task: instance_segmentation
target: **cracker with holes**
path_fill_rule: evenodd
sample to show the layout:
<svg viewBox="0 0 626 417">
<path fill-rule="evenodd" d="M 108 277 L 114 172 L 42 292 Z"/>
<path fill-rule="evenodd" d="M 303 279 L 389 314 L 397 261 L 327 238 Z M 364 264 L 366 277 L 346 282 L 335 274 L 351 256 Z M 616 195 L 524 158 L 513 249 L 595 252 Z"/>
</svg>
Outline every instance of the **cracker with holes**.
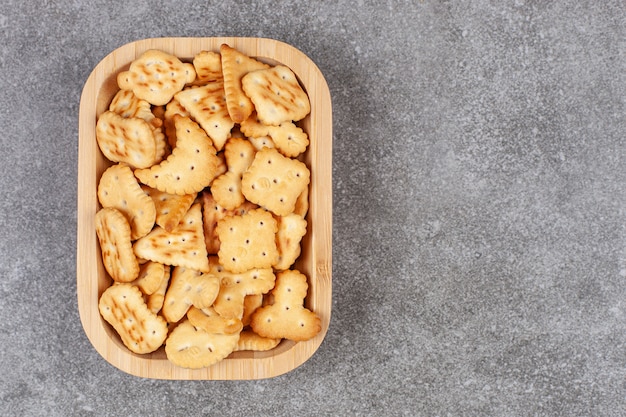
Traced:
<svg viewBox="0 0 626 417">
<path fill-rule="evenodd" d="M 242 175 L 242 191 L 247 200 L 265 208 L 280 216 L 289 214 L 293 212 L 298 198 L 308 185 L 310 180 L 310 171 L 303 162 L 283 156 L 275 149 L 266 148 L 256 153 L 254 160 L 247 171 Z"/>
<path fill-rule="evenodd" d="M 191 85 L 203 85 L 213 81 L 219 80 L 223 78 L 221 60 L 220 54 L 216 52 L 204 50 L 195 55 L 192 62 L 196 73 L 196 79 Z"/>
<path fill-rule="evenodd" d="M 134 168 L 144 168 L 152 166 L 158 160 L 157 146 L 158 138 L 155 138 L 155 131 L 149 123 L 142 119 L 136 118 L 125 118 L 114 112 L 110 111 L 105 111 L 98 119 L 96 125 L 96 139 L 99 147 L 105 157 L 113 162 L 124 162 Z"/>
<path fill-rule="evenodd" d="M 138 257 L 160 263 L 173 266 L 181 266 L 203 272 L 208 272 L 209 266 L 203 231 L 201 205 L 195 202 L 188 211 L 179 224 L 172 232 L 168 232 L 159 226 L 155 227 L 149 234 L 136 241 L 133 246 L 134 252 Z"/>
<path fill-rule="evenodd" d="M 241 332 L 235 351 L 266 351 L 270 350 L 274 348 L 279 344 L 282 339 L 278 338 L 269 338 L 263 337 L 257 334 L 253 331 L 249 329 L 246 329 Z"/>
<path fill-rule="evenodd" d="M 253 161 L 256 151 L 250 142 L 242 138 L 230 138 L 226 144 L 224 153 L 226 162 L 228 168 L 227 172 L 215 178 L 211 185 L 211 192 L 215 200 L 223 207 L 228 210 L 234 209 L 244 203 L 245 198 L 241 190 L 241 177 Z"/>
<path fill-rule="evenodd" d="M 145 194 L 151 198 L 156 208 L 155 223 L 167 231 L 172 232 L 178 225 L 193 203 L 196 197 L 195 193 L 182 195 L 171 194 L 143 185 L 142 184 L 141 188 Z"/>
<path fill-rule="evenodd" d="M 168 360 L 178 366 L 191 369 L 198 369 L 210 366 L 220 361 L 233 352 L 239 339 L 239 333 L 227 334 L 210 333 L 199 327 L 193 326 L 187 318 L 172 330 L 165 343 L 165 352 Z"/>
<path fill-rule="evenodd" d="M 131 240 L 135 240 L 148 234 L 152 229 L 155 223 L 156 215 L 156 210 L 154 202 L 143 191 L 129 166 L 123 163 L 119 163 L 108 168 L 102 175 L 99 181 L 97 193 L 100 204 L 104 207 L 112 207 L 122 212 L 128 221 L 131 228 Z"/>
<path fill-rule="evenodd" d="M 264 124 L 277 126 L 285 122 L 298 121 L 302 119 L 310 113 L 310 102 L 306 93 L 300 85 L 294 73 L 287 67 L 283 65 L 277 65 L 273 67 L 248 73 L 241 79 L 242 89 L 252 102 L 256 111 L 258 119 Z"/>
<path fill-rule="evenodd" d="M 171 273 L 170 283 L 166 293 L 162 309 L 162 314 L 168 322 L 177 322 L 184 317 L 191 306 L 199 308 L 205 308 L 212 305 L 219 291 L 220 285 L 220 280 L 213 275 L 203 273 L 189 268 L 179 267 L 174 267 Z"/>
<path fill-rule="evenodd" d="M 248 119 L 241 123 L 240 129 L 245 136 L 253 138 L 261 138 L 270 136 L 272 145 L 282 154 L 288 157 L 294 158 L 304 152 L 309 144 L 308 135 L 299 127 L 292 122 L 284 122 L 277 126 L 266 125 L 260 122 L 254 112 Z"/>
<path fill-rule="evenodd" d="M 242 87 L 242 78 L 250 72 L 269 68 L 268 65 L 248 56 L 224 43 L 220 48 L 224 86 L 228 111 L 231 119 L 236 123 L 240 123 L 249 117 L 254 110 L 254 105 Z"/>
<path fill-rule="evenodd" d="M 218 252 L 219 262 L 228 272 L 240 273 L 255 268 L 271 268 L 276 262 L 278 258 L 278 252 L 275 239 L 275 235 L 277 231 L 277 223 L 270 212 L 260 208 L 240 215 L 226 217 L 218 221 L 216 230 L 220 241 L 220 248 Z"/>
<path fill-rule="evenodd" d="M 220 290 L 214 302 L 213 307 L 222 317 L 243 319 L 245 300 L 246 296 L 253 295 L 261 295 L 270 291 L 274 286 L 275 280 L 275 276 L 271 268 L 255 268 L 239 273 L 233 273 L 228 271 L 213 258 L 210 258 L 211 273 L 220 279 Z"/>
<path fill-rule="evenodd" d="M 234 126 L 234 121 L 229 117 L 224 94 L 224 85 L 222 81 L 214 81 L 203 86 L 186 89 L 176 94 L 175 98 L 185 109 L 196 122 L 201 126 L 211 139 L 216 149 L 221 150 L 229 137 Z"/>
<path fill-rule="evenodd" d="M 130 282 L 136 279 L 139 273 L 140 267 L 133 250 L 131 239 L 131 228 L 125 216 L 118 210 L 114 208 L 104 208 L 96 213 L 95 218 L 96 231 L 100 246 L 103 263 L 106 270 L 114 281 L 119 282 Z"/>
<path fill-rule="evenodd" d="M 220 161 L 210 139 L 198 124 L 186 117 L 175 116 L 177 142 L 176 146 L 166 160 L 147 169 L 139 169 L 134 172 L 138 179 L 144 184 L 167 193 L 181 195 L 197 193 L 209 185 L 216 175 L 218 171 Z"/>
<path fill-rule="evenodd" d="M 123 90 L 132 90 L 135 95 L 153 105 L 166 105 L 177 92 L 181 91 L 185 85 L 194 81 L 196 77 L 195 69 L 191 63 L 183 63 L 176 57 L 161 50 L 148 50 L 131 63 L 129 70 L 120 72 L 117 77 L 118 86 Z"/>
<path fill-rule="evenodd" d="M 138 287 L 144 295 L 150 295 L 156 292 L 160 287 L 165 276 L 165 266 L 162 264 L 150 261 L 148 261 L 141 265 L 139 275 L 131 284 Z"/>
<path fill-rule="evenodd" d="M 294 263 L 301 253 L 301 241 L 307 231 L 307 221 L 298 214 L 292 213 L 285 216 L 278 216 L 278 230 L 276 238 L 279 255 L 279 259 L 273 268 L 278 271 L 289 269 Z"/>
<path fill-rule="evenodd" d="M 204 190 L 201 194 L 200 198 L 203 208 L 203 226 L 206 246 L 208 254 L 217 254 L 219 250 L 220 244 L 219 238 L 217 234 L 217 227 L 218 221 L 228 216 L 244 214 L 251 210 L 258 208 L 255 204 L 245 201 L 238 207 L 233 210 L 228 210 L 221 206 L 214 198 L 212 194 L 209 190 Z"/>
<path fill-rule="evenodd" d="M 275 286 L 271 293 L 273 300 L 272 304 L 257 309 L 253 315 L 250 325 L 253 331 L 261 336 L 271 338 L 283 338 L 295 341 L 304 341 L 310 339 L 321 331 L 321 322 L 319 317 L 312 311 L 303 306 L 303 301 L 307 294 L 308 286 L 306 276 L 298 271 L 294 270 L 288 270 L 277 273 Z"/>
<path fill-rule="evenodd" d="M 167 324 L 162 318 L 150 311 L 144 301 L 142 293 L 135 285 L 127 284 L 112 285 L 104 291 L 99 301 L 99 310 L 103 318 L 112 325 L 126 347 L 134 353 L 142 354 L 154 352 L 164 343 L 168 334 Z"/>
<path fill-rule="evenodd" d="M 208 307 L 201 309 L 192 306 L 187 313 L 187 317 L 194 326 L 202 329 L 209 333 L 224 334 L 233 334 L 241 332 L 243 325 L 240 319 L 232 317 L 233 318 L 228 318 L 221 315 L 212 307 Z"/>
</svg>

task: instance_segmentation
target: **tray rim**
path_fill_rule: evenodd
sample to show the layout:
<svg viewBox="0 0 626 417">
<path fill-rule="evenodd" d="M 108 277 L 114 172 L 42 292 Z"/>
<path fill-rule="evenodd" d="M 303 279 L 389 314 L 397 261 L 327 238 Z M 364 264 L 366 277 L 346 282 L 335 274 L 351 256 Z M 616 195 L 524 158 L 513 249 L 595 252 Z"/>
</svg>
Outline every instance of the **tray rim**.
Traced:
<svg viewBox="0 0 626 417">
<path fill-rule="evenodd" d="M 274 39 L 250 37 L 161 37 L 132 41 L 113 50 L 95 66 L 84 84 L 80 99 L 78 147 L 77 260 L 77 294 L 79 314 L 82 326 L 93 347 L 108 363 L 129 374 L 145 378 L 179 380 L 245 380 L 270 378 L 292 371 L 311 358 L 323 342 L 330 323 L 332 299 L 332 111 L 330 93 L 325 79 L 316 64 L 305 54 L 289 44 Z M 161 49 L 186 59 L 203 49 L 215 50 L 223 42 L 243 52 L 290 66 L 307 89 L 314 89 L 311 100 L 312 108 L 309 127 L 317 133 L 306 155 L 312 165 L 311 201 L 310 216 L 315 215 L 315 228 L 310 230 L 311 240 L 307 262 L 310 266 L 311 297 L 322 320 L 322 331 L 310 341 L 296 343 L 285 340 L 274 352 L 241 352 L 210 367 L 194 370 L 177 367 L 157 354 L 137 355 L 127 350 L 103 323 L 95 303 L 90 302 L 101 293 L 94 282 L 103 271 L 102 263 L 90 264 L 99 254 L 94 226 L 93 217 L 97 208 L 96 184 L 97 170 L 104 170 L 98 158 L 99 152 L 95 143 L 95 122 L 99 110 L 109 103 L 103 103 L 99 93 L 107 82 L 111 82 L 112 74 L 120 70 L 147 49 Z"/>
</svg>

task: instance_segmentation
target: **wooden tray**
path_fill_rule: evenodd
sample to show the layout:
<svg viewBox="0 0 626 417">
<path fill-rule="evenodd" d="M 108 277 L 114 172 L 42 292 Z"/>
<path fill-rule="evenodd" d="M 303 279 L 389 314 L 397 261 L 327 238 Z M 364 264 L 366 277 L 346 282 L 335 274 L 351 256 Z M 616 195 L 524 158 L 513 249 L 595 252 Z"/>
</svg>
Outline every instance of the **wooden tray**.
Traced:
<svg viewBox="0 0 626 417">
<path fill-rule="evenodd" d="M 132 42 L 113 51 L 96 66 L 86 82 L 81 96 L 79 121 L 77 264 L 77 297 L 81 321 L 88 338 L 101 356 L 114 366 L 130 374 L 142 377 L 161 379 L 220 380 L 258 379 L 276 376 L 292 370 L 310 358 L 321 344 L 328 328 L 331 312 L 332 277 L 332 115 L 330 94 L 326 81 L 317 66 L 304 54 L 290 45 L 269 38 L 157 38 Z M 123 345 L 118 335 L 101 317 L 98 310 L 99 295 L 112 283 L 103 266 L 95 229 L 94 216 L 99 207 L 96 191 L 100 176 L 110 164 L 100 152 L 95 137 L 95 125 L 98 116 L 105 111 L 117 90 L 116 73 L 128 68 L 131 62 L 148 49 L 161 49 L 189 62 L 201 50 L 219 51 L 221 43 L 226 43 L 244 53 L 271 64 L 280 63 L 290 67 L 297 76 L 310 97 L 311 113 L 302 123 L 302 127 L 309 135 L 311 143 L 304 158 L 311 171 L 310 208 L 307 216 L 308 232 L 302 243 L 302 254 L 295 267 L 309 277 L 309 293 L 304 304 L 321 316 L 322 330 L 317 336 L 306 342 L 283 341 L 273 350 L 266 352 L 237 352 L 213 366 L 198 370 L 184 369 L 171 364 L 166 358 L 163 348 L 149 355 L 134 355 Z"/>
</svg>

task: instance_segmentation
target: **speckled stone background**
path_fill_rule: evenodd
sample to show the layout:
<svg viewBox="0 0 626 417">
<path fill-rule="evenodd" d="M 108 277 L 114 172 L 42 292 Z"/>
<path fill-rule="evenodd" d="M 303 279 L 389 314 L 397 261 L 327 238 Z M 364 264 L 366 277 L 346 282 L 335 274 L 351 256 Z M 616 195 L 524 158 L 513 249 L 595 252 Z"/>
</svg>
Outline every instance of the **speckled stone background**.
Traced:
<svg viewBox="0 0 626 417">
<path fill-rule="evenodd" d="M 154 416 L 159 415 L 274 416 L 621 416 L 626 411 L 626 143 L 625 139 L 626 5 L 623 1 L 305 1 L 54 1 L 32 2 L 5 0 L 0 5 L 0 168 L 0 345 L 0 414 L 8 416 Z M 130 376 L 111 366 L 92 348 L 80 325 L 76 297 L 77 115 L 81 90 L 92 68 L 112 50 L 128 42 L 150 36 L 265 36 L 292 44 L 316 62 L 328 81 L 333 101 L 334 156 L 333 315 L 325 342 L 310 360 L 289 374 L 263 381 L 217 382 L 154 381 Z"/>
</svg>

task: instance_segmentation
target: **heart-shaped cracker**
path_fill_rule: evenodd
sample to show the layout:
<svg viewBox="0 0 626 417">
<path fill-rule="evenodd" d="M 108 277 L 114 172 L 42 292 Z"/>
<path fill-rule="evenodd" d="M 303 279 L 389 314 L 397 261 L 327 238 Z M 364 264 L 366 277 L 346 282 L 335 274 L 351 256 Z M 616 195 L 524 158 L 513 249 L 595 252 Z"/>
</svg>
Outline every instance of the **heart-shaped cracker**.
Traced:
<svg viewBox="0 0 626 417">
<path fill-rule="evenodd" d="M 155 227 L 149 234 L 136 241 L 133 246 L 134 252 L 138 257 L 167 265 L 180 266 L 203 272 L 209 272 L 208 255 L 206 249 L 203 231 L 201 205 L 197 202 L 188 211 L 179 224 L 172 232 L 168 232 L 159 226 Z"/>
<path fill-rule="evenodd" d="M 277 273 L 275 286 L 271 293 L 273 303 L 255 310 L 250 325 L 254 332 L 264 337 L 273 338 L 283 338 L 298 341 L 308 340 L 316 335 L 321 329 L 320 318 L 313 312 L 303 306 L 303 301 L 307 294 L 308 285 L 305 275 L 295 270 L 288 270 Z"/>
<path fill-rule="evenodd" d="M 252 102 L 243 91 L 241 81 L 243 76 L 252 71 L 269 68 L 270 66 L 240 52 L 226 44 L 222 44 L 220 48 L 224 86 L 228 111 L 232 120 L 237 123 L 240 123 L 249 117 L 254 109 Z"/>
<path fill-rule="evenodd" d="M 245 298 L 249 295 L 265 294 L 274 287 L 275 280 L 275 276 L 271 268 L 255 268 L 239 273 L 233 273 L 229 272 L 221 265 L 215 257 L 210 257 L 210 262 L 211 273 L 220 279 L 220 290 L 213 304 L 215 311 L 224 317 L 242 319 L 244 311 Z"/>
<path fill-rule="evenodd" d="M 174 267 L 171 273 L 170 283 L 166 293 L 162 310 L 162 314 L 168 322 L 178 322 L 187 312 L 192 305 L 198 308 L 205 308 L 212 305 L 219 291 L 220 285 L 220 280 L 216 276 L 209 274 L 204 274 L 198 271 L 192 269 L 181 267 Z"/>
<path fill-rule="evenodd" d="M 243 90 L 253 103 L 259 120 L 264 124 L 277 126 L 285 122 L 302 120 L 310 111 L 310 103 L 307 95 L 300 85 L 295 75 L 287 66 L 278 65 L 273 67 L 248 73 L 241 80 Z"/>
<path fill-rule="evenodd" d="M 176 146 L 166 160 L 148 169 L 141 169 L 135 170 L 135 174 L 142 183 L 167 193 L 181 195 L 197 193 L 209 185 L 218 173 L 220 160 L 217 156 L 217 152 L 213 146 L 211 141 L 201 127 L 189 118 L 175 115 L 175 120 L 177 141 Z"/>
<path fill-rule="evenodd" d="M 172 232 L 190 208 L 196 198 L 196 194 L 179 195 L 166 193 L 142 184 L 141 189 L 153 200 L 156 210 L 155 223 L 163 228 L 168 232 Z"/>
<path fill-rule="evenodd" d="M 191 63 L 183 63 L 176 57 L 161 50 L 148 50 L 132 62 L 128 71 L 120 72 L 117 77 L 117 83 L 122 90 L 132 90 L 136 96 L 158 106 L 167 104 L 177 92 L 181 91 L 185 84 L 191 83 L 196 78 L 195 69 Z"/>
<path fill-rule="evenodd" d="M 99 301 L 99 310 L 103 318 L 112 325 L 121 338 L 125 346 L 133 352 L 140 354 L 154 352 L 163 344 L 168 334 L 167 324 L 163 319 L 149 310 L 138 287 L 130 284 L 119 284 L 108 287 L 104 292 Z"/>
<path fill-rule="evenodd" d="M 113 280 L 117 282 L 130 282 L 137 278 L 140 268 L 139 264 L 133 250 L 131 239 L 131 231 L 130 226 L 126 218 L 121 212 L 114 208 L 103 208 L 95 214 L 95 222 L 96 230 L 101 250 L 103 265 Z"/>
<path fill-rule="evenodd" d="M 134 168 L 144 168 L 152 166 L 157 160 L 157 140 L 155 137 L 155 131 L 149 123 L 142 119 L 136 118 L 125 118 L 114 112 L 110 111 L 105 111 L 98 119 L 96 126 L 96 139 L 99 147 L 105 157 L 113 162 L 124 162 Z"/>
<path fill-rule="evenodd" d="M 242 191 L 247 200 L 267 209 L 278 215 L 286 215 L 293 212 L 298 198 L 308 185 L 310 180 L 310 172 L 303 162 L 283 156 L 275 149 L 264 148 L 256 153 L 254 160 L 248 169 L 242 176 Z"/>
<path fill-rule="evenodd" d="M 198 327 L 193 326 L 189 320 L 185 319 L 172 330 L 166 341 L 165 349 L 166 355 L 169 361 L 176 365 L 184 368 L 197 369 L 210 366 L 225 358 L 233 351 L 237 344 L 240 333 L 226 334 L 209 333 Z"/>
<path fill-rule="evenodd" d="M 99 201 L 102 206 L 115 208 L 122 212 L 129 222 L 131 229 L 131 240 L 135 240 L 144 236 L 151 231 L 154 225 L 156 217 L 156 210 L 154 202 L 143 191 L 129 166 L 124 163 L 120 163 L 110 167 L 105 170 L 100 179 L 97 192 Z"/>
<path fill-rule="evenodd" d="M 214 81 L 203 86 L 186 89 L 176 94 L 175 98 L 204 130 L 212 140 L 213 144 L 218 151 L 222 149 L 227 140 L 234 125 L 234 121 L 230 117 L 226 105 L 226 100 L 224 94 L 224 85 L 222 81 Z"/>
<path fill-rule="evenodd" d="M 276 262 L 278 258 L 278 251 L 276 246 L 275 235 L 277 231 L 277 222 L 270 213 L 263 209 L 256 209 L 241 215 L 229 216 L 219 220 L 216 230 L 220 241 L 220 248 L 218 252 L 219 262 L 228 272 L 240 273 L 255 268 L 271 268 Z"/>
</svg>

